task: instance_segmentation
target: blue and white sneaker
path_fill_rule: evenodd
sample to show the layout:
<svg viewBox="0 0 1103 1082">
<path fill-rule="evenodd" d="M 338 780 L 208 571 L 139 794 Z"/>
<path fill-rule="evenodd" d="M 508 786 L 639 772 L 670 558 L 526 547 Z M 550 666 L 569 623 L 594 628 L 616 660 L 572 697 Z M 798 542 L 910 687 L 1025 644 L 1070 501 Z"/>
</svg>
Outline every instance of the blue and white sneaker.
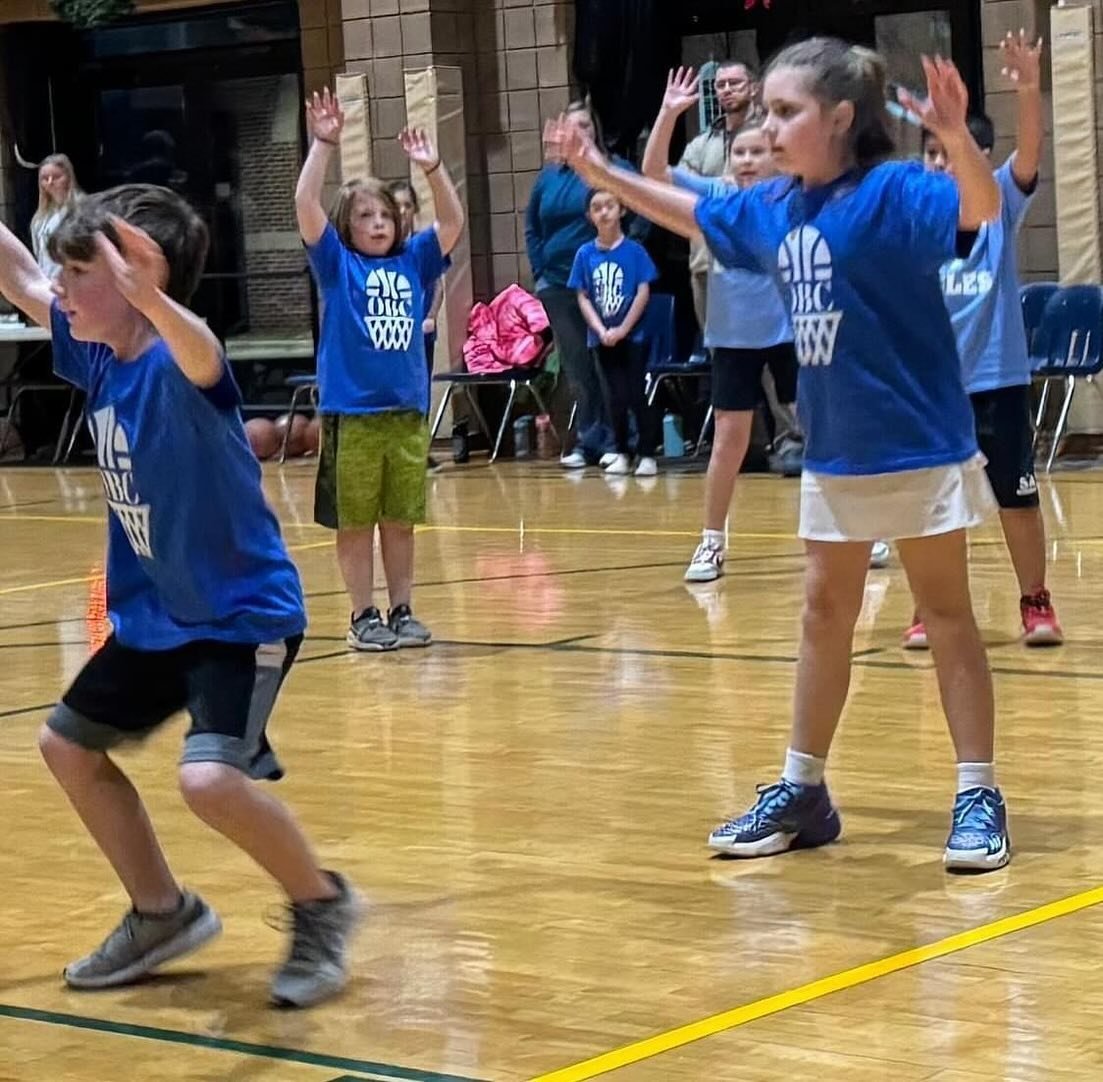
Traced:
<svg viewBox="0 0 1103 1082">
<path fill-rule="evenodd" d="M 760 786 L 758 800 L 748 812 L 717 827 L 708 838 L 708 847 L 728 855 L 747 858 L 772 855 L 792 849 L 817 847 L 835 840 L 840 835 L 841 825 L 838 813 L 830 799 L 826 785 L 800 785 L 781 779 L 778 783 L 768 786 Z"/>
<path fill-rule="evenodd" d="M 1006 805 L 998 789 L 978 787 L 957 794 L 953 810 L 951 830 L 947 841 L 943 860 L 947 870 L 984 872 L 999 869 L 1011 860 L 1011 848 L 1007 825 Z"/>
</svg>

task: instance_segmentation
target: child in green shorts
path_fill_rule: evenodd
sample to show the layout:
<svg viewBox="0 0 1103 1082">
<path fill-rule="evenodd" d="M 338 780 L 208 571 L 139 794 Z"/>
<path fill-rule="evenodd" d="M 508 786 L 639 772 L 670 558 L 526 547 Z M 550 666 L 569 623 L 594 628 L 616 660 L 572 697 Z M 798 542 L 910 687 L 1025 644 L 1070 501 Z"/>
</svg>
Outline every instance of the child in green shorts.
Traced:
<svg viewBox="0 0 1103 1082">
<path fill-rule="evenodd" d="M 344 119 L 338 100 L 327 90 L 307 100 L 307 120 L 313 139 L 296 191 L 297 218 L 324 304 L 318 358 L 322 440 L 315 504 L 315 521 L 337 531 L 337 559 L 353 605 L 347 643 L 356 650 L 375 651 L 430 644 L 432 634 L 411 613 L 414 525 L 425 520 L 429 388 L 422 325 L 446 257 L 459 239 L 464 219 L 463 207 L 430 139 L 423 131 L 406 129 L 398 138 L 411 162 L 425 172 L 438 216 L 432 227 L 404 239 L 399 209 L 383 183 L 372 178 L 345 181 L 327 217 L 320 198 L 330 159 L 338 146 Z M 373 549 L 378 524 L 391 607 L 385 623 L 373 600 Z"/>
</svg>

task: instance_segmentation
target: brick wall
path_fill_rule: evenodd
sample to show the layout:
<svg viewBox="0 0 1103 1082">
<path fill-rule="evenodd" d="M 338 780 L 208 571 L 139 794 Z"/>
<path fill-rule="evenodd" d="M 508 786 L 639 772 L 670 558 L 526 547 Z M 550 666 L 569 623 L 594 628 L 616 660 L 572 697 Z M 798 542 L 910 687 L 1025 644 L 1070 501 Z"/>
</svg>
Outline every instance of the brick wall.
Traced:
<svg viewBox="0 0 1103 1082">
<path fill-rule="evenodd" d="M 269 76 L 236 81 L 221 105 L 236 116 L 240 184 L 239 199 L 244 237 L 245 269 L 249 275 L 302 269 L 304 260 L 298 236 L 293 197 L 301 159 L 299 117 L 299 84 L 295 76 Z M 305 276 L 285 279 L 247 279 L 249 330 L 251 335 L 300 334 L 310 326 L 310 295 Z"/>
<path fill-rule="evenodd" d="M 346 69 L 367 75 L 372 103 L 373 158 L 376 174 L 388 179 L 408 175 L 408 166 L 394 138 L 405 123 L 403 71 L 437 64 L 458 67 L 462 72 L 468 141 L 467 158 L 473 284 L 476 297 L 484 298 L 514 282 L 532 285 L 523 244 L 523 212 L 542 156 L 540 135 L 544 118 L 560 111 L 569 99 L 569 43 L 573 29 L 573 4 L 560 0 L 343 0 Z"/>
</svg>

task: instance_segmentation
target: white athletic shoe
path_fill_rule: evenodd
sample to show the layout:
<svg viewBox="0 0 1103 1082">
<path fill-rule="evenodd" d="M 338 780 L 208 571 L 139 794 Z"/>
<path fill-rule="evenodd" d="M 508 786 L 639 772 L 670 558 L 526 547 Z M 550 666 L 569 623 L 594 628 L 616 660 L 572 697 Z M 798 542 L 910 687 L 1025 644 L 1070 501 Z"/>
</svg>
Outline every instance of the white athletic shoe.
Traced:
<svg viewBox="0 0 1103 1082">
<path fill-rule="evenodd" d="M 884 569 L 889 565 L 891 558 L 891 548 L 888 542 L 882 540 L 874 541 L 869 564 L 870 569 Z"/>
<path fill-rule="evenodd" d="M 653 477 L 658 474 L 657 460 L 651 457 L 641 457 L 635 471 L 635 477 Z"/>
<path fill-rule="evenodd" d="M 575 450 L 568 454 L 561 457 L 560 462 L 561 467 L 565 469 L 572 470 L 585 468 L 587 464 L 585 457 L 581 451 Z"/>
<path fill-rule="evenodd" d="M 607 452 L 600 457 L 599 466 L 604 469 L 617 459 L 618 455 L 614 452 Z"/>
<path fill-rule="evenodd" d="M 614 455 L 612 462 L 605 466 L 605 473 L 609 476 L 623 476 L 631 473 L 631 463 L 627 455 Z"/>
<path fill-rule="evenodd" d="M 684 575 L 684 580 L 688 582 L 711 582 L 723 575 L 724 553 L 723 547 L 715 545 L 703 539 L 698 546 Z"/>
</svg>

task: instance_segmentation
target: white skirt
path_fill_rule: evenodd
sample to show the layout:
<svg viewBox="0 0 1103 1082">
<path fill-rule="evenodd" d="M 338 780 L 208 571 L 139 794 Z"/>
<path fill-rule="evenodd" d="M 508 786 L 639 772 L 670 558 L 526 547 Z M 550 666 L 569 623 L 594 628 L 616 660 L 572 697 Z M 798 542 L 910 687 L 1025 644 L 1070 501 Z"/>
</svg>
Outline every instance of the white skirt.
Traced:
<svg viewBox="0 0 1103 1082">
<path fill-rule="evenodd" d="M 978 526 L 998 509 L 985 471 L 986 459 L 979 453 L 969 461 L 945 466 L 875 475 L 843 476 L 807 472 L 802 473 L 799 536 L 807 540 L 831 542 L 889 540 L 937 535 Z"/>
</svg>

